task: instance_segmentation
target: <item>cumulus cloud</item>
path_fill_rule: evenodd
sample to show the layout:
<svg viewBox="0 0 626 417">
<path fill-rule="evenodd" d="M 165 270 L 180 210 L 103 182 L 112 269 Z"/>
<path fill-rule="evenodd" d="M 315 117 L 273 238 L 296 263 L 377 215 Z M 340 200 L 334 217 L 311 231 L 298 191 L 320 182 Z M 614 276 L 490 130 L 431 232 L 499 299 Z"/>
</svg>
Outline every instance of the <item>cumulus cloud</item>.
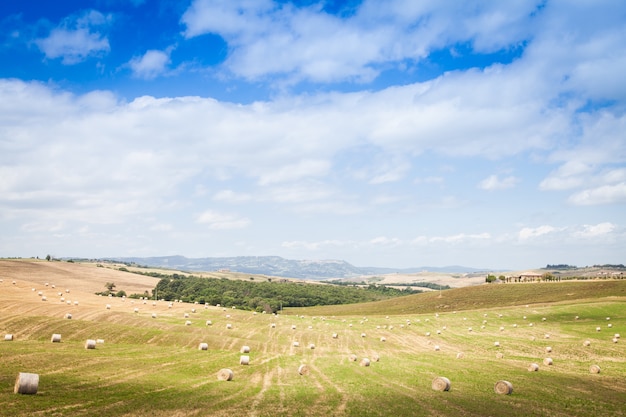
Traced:
<svg viewBox="0 0 626 417">
<path fill-rule="evenodd" d="M 142 56 L 133 58 L 128 64 L 132 71 L 134 76 L 138 78 L 151 79 L 155 78 L 166 73 L 168 65 L 171 63 L 170 57 L 168 52 L 156 50 L 149 50 Z"/>
<path fill-rule="evenodd" d="M 533 12 L 541 2 L 489 3 L 474 1 L 458 3 L 453 6 L 434 1 L 424 2 L 414 5 L 402 0 L 394 0 L 381 3 L 371 0 L 364 1 L 350 18 L 343 18 L 326 13 L 319 5 L 298 8 L 293 5 L 266 0 L 255 2 L 244 0 L 226 2 L 215 0 L 194 0 L 180 20 L 185 26 L 185 36 L 189 38 L 208 33 L 221 35 L 229 45 L 230 53 L 225 65 L 232 73 L 245 78 L 254 79 L 273 74 L 319 82 L 350 80 L 361 82 L 370 81 L 378 75 L 385 64 L 394 63 L 399 67 L 409 62 L 417 62 L 426 57 L 430 51 L 444 47 L 447 43 L 470 42 L 477 51 L 490 52 L 518 44 L 530 38 L 529 25 Z"/>
<path fill-rule="evenodd" d="M 622 182 L 614 185 L 604 185 L 596 188 L 586 189 L 576 193 L 569 197 L 568 201 L 575 205 L 598 205 L 620 203 L 626 203 L 626 182 Z"/>
<path fill-rule="evenodd" d="M 558 228 L 548 225 L 544 225 L 534 228 L 526 227 L 521 229 L 518 233 L 519 239 L 523 241 L 532 239 L 550 234 L 555 232 L 559 230 Z"/>
<path fill-rule="evenodd" d="M 38 39 L 35 42 L 48 59 L 62 58 L 63 63 L 69 65 L 78 63 L 83 61 L 90 57 L 96 56 L 110 52 L 109 38 L 98 29 L 107 29 L 112 21 L 112 16 L 103 14 L 95 10 L 90 10 L 81 15 L 73 16 L 68 17 L 62 21 L 60 25 L 52 30 L 47 37 Z"/>
<path fill-rule="evenodd" d="M 581 230 L 577 231 L 572 234 L 577 237 L 590 238 L 602 236 L 609 234 L 615 230 L 617 226 L 609 222 L 605 222 L 594 225 L 583 225 Z"/>
</svg>

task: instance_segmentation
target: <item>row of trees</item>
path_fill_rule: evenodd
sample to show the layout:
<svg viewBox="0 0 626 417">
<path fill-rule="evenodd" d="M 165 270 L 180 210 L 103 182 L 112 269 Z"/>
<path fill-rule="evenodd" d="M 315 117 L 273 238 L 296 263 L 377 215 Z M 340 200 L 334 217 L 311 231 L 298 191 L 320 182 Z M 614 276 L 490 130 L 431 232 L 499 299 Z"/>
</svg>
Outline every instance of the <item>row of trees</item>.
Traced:
<svg viewBox="0 0 626 417">
<path fill-rule="evenodd" d="M 312 284 L 285 282 L 260 282 L 211 278 L 203 278 L 176 274 L 170 277 L 161 279 L 153 291 L 153 296 L 169 301 L 174 300 L 180 300 L 187 302 L 207 303 L 211 305 L 219 304 L 225 307 L 235 306 L 239 308 L 255 311 L 273 313 L 284 307 L 302 307 L 320 305 L 331 305 L 355 303 L 373 301 L 420 292 L 409 289 L 400 290 L 378 285 L 370 285 L 363 288 L 339 286 L 327 284 Z"/>
</svg>

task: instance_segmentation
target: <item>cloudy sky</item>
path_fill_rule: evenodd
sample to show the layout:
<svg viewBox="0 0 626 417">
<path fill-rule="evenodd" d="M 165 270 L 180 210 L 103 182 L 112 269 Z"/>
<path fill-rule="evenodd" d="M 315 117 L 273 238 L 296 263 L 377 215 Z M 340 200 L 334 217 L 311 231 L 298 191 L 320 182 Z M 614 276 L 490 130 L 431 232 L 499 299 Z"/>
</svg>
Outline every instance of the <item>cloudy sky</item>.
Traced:
<svg viewBox="0 0 626 417">
<path fill-rule="evenodd" d="M 27 0 L 0 3 L 0 256 L 96 257 L 182 255 L 190 257 L 253 255 L 276 255 L 292 259 L 342 259 L 358 266 L 396 267 L 462 265 L 473 267 L 523 269 L 558 263 L 581 265 L 626 262 L 626 2 L 611 0 L 513 0 L 509 1 L 373 0 L 281 1 L 267 0 Z"/>
</svg>

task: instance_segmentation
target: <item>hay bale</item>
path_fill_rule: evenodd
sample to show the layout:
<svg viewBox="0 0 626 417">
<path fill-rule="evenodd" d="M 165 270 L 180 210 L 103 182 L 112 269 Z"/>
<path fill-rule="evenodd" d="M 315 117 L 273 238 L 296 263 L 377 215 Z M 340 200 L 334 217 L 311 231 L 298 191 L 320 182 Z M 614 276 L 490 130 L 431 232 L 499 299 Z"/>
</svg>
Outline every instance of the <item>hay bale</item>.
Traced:
<svg viewBox="0 0 626 417">
<path fill-rule="evenodd" d="M 276 328 L 276 323 L 271 323 L 270 327 L 272 328 Z"/>
<path fill-rule="evenodd" d="M 184 313 L 184 318 L 189 318 L 189 314 L 188 313 Z"/>
<path fill-rule="evenodd" d="M 314 348 L 315 350 L 315 344 L 311 343 L 310 345 L 309 343 L 309 349 L 313 350 Z"/>
<path fill-rule="evenodd" d="M 496 347 L 500 347 L 500 343 L 497 341 L 495 342 L 494 343 L 495 348 Z"/>
<path fill-rule="evenodd" d="M 153 318 L 157 318 L 157 314 L 156 313 L 152 313 L 151 316 Z"/>
<path fill-rule="evenodd" d="M 61 334 L 53 334 L 51 338 L 51 342 L 56 343 L 60 343 L 61 341 Z"/>
<path fill-rule="evenodd" d="M 206 322 L 206 326 L 208 326 L 212 325 L 212 321 L 211 320 L 207 320 Z"/>
<path fill-rule="evenodd" d="M 291 328 L 293 330 L 297 329 L 296 328 L 296 325 L 292 325 Z"/>
<path fill-rule="evenodd" d="M 552 359 L 548 357 L 543 360 L 543 364 L 547 366 L 549 366 L 553 365 L 553 361 Z"/>
<path fill-rule="evenodd" d="M 138 308 L 134 308 L 134 313 L 139 313 L 139 309 Z"/>
<path fill-rule="evenodd" d="M 359 363 L 360 366 L 365 367 L 369 367 L 371 362 L 370 359 L 366 358 L 362 358 L 360 362 Z"/>
<path fill-rule="evenodd" d="M 233 371 L 231 369 L 223 368 L 218 371 L 217 375 L 217 379 L 221 381 L 230 381 L 233 379 L 234 375 Z"/>
<path fill-rule="evenodd" d="M 619 339 L 615 337 L 612 339 L 613 344 L 614 343 L 618 343 L 618 341 Z"/>
<path fill-rule="evenodd" d="M 232 323 L 231 325 L 230 323 L 226 325 L 227 330 L 228 329 L 232 329 Z"/>
<path fill-rule="evenodd" d="M 338 338 L 338 334 L 337 333 L 333 333 L 332 336 L 333 339 L 337 339 Z"/>
<path fill-rule="evenodd" d="M 539 370 L 539 365 L 535 363 L 531 363 L 528 368 L 528 371 L 531 372 L 535 372 Z"/>
<path fill-rule="evenodd" d="M 507 381 L 502 380 L 500 381 L 499 381 L 495 384 L 494 389 L 495 393 L 503 395 L 510 395 L 513 391 L 513 387 L 511 383 Z"/>
<path fill-rule="evenodd" d="M 72 315 L 71 313 L 67 313 L 65 317 L 67 319 L 72 319 Z"/>
<path fill-rule="evenodd" d="M 304 364 L 301 364 L 298 369 L 299 376 L 300 375 L 305 376 L 309 375 L 310 371 L 308 366 Z"/>
<path fill-rule="evenodd" d="M 549 346 L 545 348 L 545 352 L 548 353 L 552 352 L 552 347 Z"/>
<path fill-rule="evenodd" d="M 464 358 L 464 353 L 462 352 L 458 352 L 456 356 L 457 359 L 461 359 Z"/>
<path fill-rule="evenodd" d="M 7 341 L 13 341 L 13 334 L 5 334 L 4 340 Z"/>
<path fill-rule="evenodd" d="M 620 338 L 620 334 L 618 333 L 617 332 L 614 336 L 614 338 L 619 339 Z"/>
<path fill-rule="evenodd" d="M 357 360 L 357 356 L 355 354 L 351 354 L 350 356 L 349 354 L 349 361 L 356 362 Z"/>
<path fill-rule="evenodd" d="M 199 344 L 198 349 L 198 350 L 202 350 L 204 351 L 208 350 L 208 344 L 204 342 L 203 342 Z"/>
<path fill-rule="evenodd" d="M 504 357 L 503 353 L 499 352 L 496 354 L 496 358 L 498 359 L 502 359 Z"/>
<path fill-rule="evenodd" d="M 99 344 L 104 344 L 104 340 L 102 339 L 96 339 L 96 343 Z"/>
<path fill-rule="evenodd" d="M 610 322 L 607 326 L 608 328 L 612 328 L 612 324 Z"/>
<path fill-rule="evenodd" d="M 85 349 L 95 349 L 96 347 L 96 341 L 92 339 L 87 339 L 85 343 Z"/>
<path fill-rule="evenodd" d="M 365 333 L 361 333 L 361 337 L 364 338 L 366 337 L 366 334 Z"/>
<path fill-rule="evenodd" d="M 451 384 L 449 379 L 445 377 L 437 377 L 433 379 L 431 386 L 433 390 L 440 391 L 449 391 L 451 387 Z"/>
<path fill-rule="evenodd" d="M 545 339 L 550 339 L 550 334 L 545 334 L 544 338 L 545 336 Z"/>
<path fill-rule="evenodd" d="M 440 346 L 439 345 L 435 345 L 434 348 L 435 351 L 439 351 L 440 350 Z"/>
<path fill-rule="evenodd" d="M 247 355 L 241 355 L 239 361 L 240 365 L 249 365 L 250 359 L 251 358 Z"/>
<path fill-rule="evenodd" d="M 193 323 L 191 321 L 187 320 L 185 323 L 186 326 L 189 326 Z"/>
<path fill-rule="evenodd" d="M 586 340 L 583 342 L 583 346 L 590 346 L 591 344 L 592 343 L 588 340 Z"/>
<path fill-rule="evenodd" d="M 385 337 L 381 337 L 380 340 L 382 342 L 386 342 L 386 338 Z"/>
<path fill-rule="evenodd" d="M 106 309 L 109 310 L 111 309 L 111 305 L 110 304 L 106 304 Z"/>
<path fill-rule="evenodd" d="M 591 374 L 596 374 L 600 373 L 601 370 L 599 366 L 594 364 L 595 365 L 591 365 L 589 369 Z"/>
<path fill-rule="evenodd" d="M 596 327 L 596 331 L 599 332 L 601 331 L 601 327 Z"/>
<path fill-rule="evenodd" d="M 20 372 L 17 377 L 15 382 L 14 389 L 14 394 L 22 394 L 33 395 L 37 393 L 39 380 L 39 375 L 32 373 L 24 373 Z"/>
<path fill-rule="evenodd" d="M 380 360 L 380 356 L 377 354 L 373 354 L 371 359 L 372 359 L 373 362 L 379 362 Z"/>
<path fill-rule="evenodd" d="M 240 353 L 249 353 L 250 351 L 250 347 L 245 345 L 240 349 Z"/>
<path fill-rule="evenodd" d="M 295 341 L 293 343 L 293 347 L 299 347 L 299 342 Z"/>
</svg>

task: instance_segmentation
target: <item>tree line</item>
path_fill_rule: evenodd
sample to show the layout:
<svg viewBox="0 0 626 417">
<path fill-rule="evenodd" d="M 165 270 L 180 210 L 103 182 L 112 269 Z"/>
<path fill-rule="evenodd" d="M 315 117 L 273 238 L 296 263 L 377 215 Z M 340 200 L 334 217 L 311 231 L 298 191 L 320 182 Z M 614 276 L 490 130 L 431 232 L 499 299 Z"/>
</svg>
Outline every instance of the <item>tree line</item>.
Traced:
<svg viewBox="0 0 626 417">
<path fill-rule="evenodd" d="M 261 312 L 273 313 L 285 307 L 306 307 L 310 306 L 347 304 L 374 301 L 421 292 L 409 288 L 400 290 L 380 285 L 371 284 L 365 287 L 338 286 L 329 284 L 317 284 L 286 282 L 259 282 L 240 280 L 231 280 L 224 278 L 205 278 L 175 274 L 159 281 L 152 293 L 152 297 L 168 301 L 179 300 L 186 302 L 232 307 Z"/>
</svg>

